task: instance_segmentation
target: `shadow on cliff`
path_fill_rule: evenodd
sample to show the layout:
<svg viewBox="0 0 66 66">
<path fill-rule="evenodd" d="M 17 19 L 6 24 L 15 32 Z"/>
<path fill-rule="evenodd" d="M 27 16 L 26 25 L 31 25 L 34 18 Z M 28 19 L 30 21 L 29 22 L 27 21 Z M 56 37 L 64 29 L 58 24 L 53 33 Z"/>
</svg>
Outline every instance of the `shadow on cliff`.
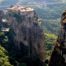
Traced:
<svg viewBox="0 0 66 66">
<path fill-rule="evenodd" d="M 13 40 L 14 37 L 12 36 L 16 34 L 12 33 L 12 31 L 9 32 L 4 34 L 7 36 L 8 36 L 8 40 L 7 44 L 2 44 L 3 47 L 7 50 L 9 57 L 10 63 L 15 66 L 21 66 L 19 64 L 25 63 L 27 66 L 42 66 L 46 65 L 42 62 L 40 60 L 38 56 L 33 56 L 35 57 L 31 56 L 28 56 L 28 55 L 30 51 L 29 52 L 29 47 L 24 45 L 21 41 L 20 44 L 20 49 L 16 44 L 15 42 L 14 44 L 14 38 Z"/>
</svg>

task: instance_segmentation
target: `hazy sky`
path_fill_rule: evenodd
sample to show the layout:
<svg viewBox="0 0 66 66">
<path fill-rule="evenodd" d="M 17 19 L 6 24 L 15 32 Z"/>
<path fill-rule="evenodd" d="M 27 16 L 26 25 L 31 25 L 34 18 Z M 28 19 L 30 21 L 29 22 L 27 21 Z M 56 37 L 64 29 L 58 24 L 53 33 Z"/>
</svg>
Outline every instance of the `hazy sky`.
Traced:
<svg viewBox="0 0 66 66">
<path fill-rule="evenodd" d="M 66 1 L 66 0 L 16 0 L 19 1 L 25 2 L 30 1 L 36 1 L 40 2 L 42 1 L 45 2 L 43 1 L 47 2 L 45 1 L 50 2 L 60 2 L 65 3 Z M 0 2 L 5 1 L 7 0 L 0 0 Z M 10 0 L 9 0 L 7 1 L 12 1 Z M 13 1 L 14 1 L 15 0 L 13 0 Z"/>
<path fill-rule="evenodd" d="M 66 0 L 18 0 L 19 3 L 24 2 L 39 2 L 40 4 L 40 2 L 48 4 L 57 4 L 66 3 Z"/>
<path fill-rule="evenodd" d="M 36 4 L 41 3 L 48 4 L 57 4 L 66 3 L 66 0 L 0 0 L 0 5 L 2 2 L 2 5 L 4 1 L 4 4 L 8 2 L 8 4 L 10 4 L 11 6 L 11 4 L 16 2 L 16 3 L 20 4 L 26 2 L 28 3 L 31 2 L 31 4 L 36 3 Z M 37 2 L 38 2 L 39 3 L 37 3 Z"/>
<path fill-rule="evenodd" d="M 0 4 L 1 3 L 5 0 L 0 0 Z"/>
</svg>

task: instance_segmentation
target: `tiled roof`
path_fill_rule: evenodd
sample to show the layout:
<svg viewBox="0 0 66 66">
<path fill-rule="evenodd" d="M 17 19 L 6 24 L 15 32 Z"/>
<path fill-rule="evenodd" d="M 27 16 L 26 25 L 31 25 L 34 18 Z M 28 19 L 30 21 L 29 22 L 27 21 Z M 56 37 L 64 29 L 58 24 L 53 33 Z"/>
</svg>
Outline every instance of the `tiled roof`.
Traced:
<svg viewBox="0 0 66 66">
<path fill-rule="evenodd" d="M 25 12 L 33 11 L 34 9 L 28 7 L 24 7 L 19 5 L 15 5 L 17 6 L 14 6 L 10 8 L 8 8 L 8 10 L 12 10 L 16 11 Z"/>
</svg>

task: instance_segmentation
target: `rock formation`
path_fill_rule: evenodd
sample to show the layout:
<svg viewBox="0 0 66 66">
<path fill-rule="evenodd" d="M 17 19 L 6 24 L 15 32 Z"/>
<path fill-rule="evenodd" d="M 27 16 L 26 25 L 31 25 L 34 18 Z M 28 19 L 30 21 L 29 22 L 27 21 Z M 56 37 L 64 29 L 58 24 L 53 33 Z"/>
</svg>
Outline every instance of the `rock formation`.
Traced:
<svg viewBox="0 0 66 66">
<path fill-rule="evenodd" d="M 28 7 L 24 7 L 17 5 L 19 6 L 13 6 L 9 8 L 8 7 L 5 11 L 1 11 L 3 12 L 3 15 L 0 10 L 0 20 L 2 25 L 1 31 L 8 32 L 11 30 L 13 30 L 13 34 L 14 34 L 12 39 L 11 34 L 10 36 L 16 47 L 16 50 L 13 50 L 17 52 L 17 54 L 15 55 L 17 55 L 21 58 L 27 57 L 31 57 L 32 60 L 34 60 L 36 56 L 36 59 L 38 57 L 43 63 L 45 60 L 45 51 L 44 36 L 44 32 L 43 31 L 38 24 L 38 17 L 34 9 Z M 17 49 L 18 51 L 19 52 L 16 51 Z M 2 17 L 1 15 L 2 14 Z"/>
<path fill-rule="evenodd" d="M 56 42 L 56 45 L 52 53 L 51 58 L 49 64 L 49 66 L 66 66 L 66 11 L 64 11 L 63 15 L 62 13 L 61 22 L 61 28 L 60 32 L 58 36 L 58 38 Z"/>
</svg>

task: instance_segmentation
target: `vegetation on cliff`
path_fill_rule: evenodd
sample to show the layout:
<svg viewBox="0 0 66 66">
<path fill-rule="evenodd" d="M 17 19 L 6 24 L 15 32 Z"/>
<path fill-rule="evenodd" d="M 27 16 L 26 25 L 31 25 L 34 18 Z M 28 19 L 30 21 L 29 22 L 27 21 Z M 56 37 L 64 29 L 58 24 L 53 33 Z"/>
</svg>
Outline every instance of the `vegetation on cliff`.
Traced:
<svg viewBox="0 0 66 66">
<path fill-rule="evenodd" d="M 3 47 L 4 45 L 2 44 L 6 44 L 8 42 L 7 38 L 2 31 L 1 33 L 0 31 L 0 44 L 1 42 L 0 47 L 0 66 L 14 66 L 10 64 L 9 60 L 9 56 L 7 50 Z"/>
<path fill-rule="evenodd" d="M 46 59 L 48 59 L 49 60 L 52 52 L 55 45 L 56 39 L 57 39 L 57 35 L 50 33 L 45 33 L 45 37 L 46 49 Z"/>
<path fill-rule="evenodd" d="M 6 46 L 5 45 L 7 46 L 8 44 L 8 40 L 7 36 L 5 36 L 3 32 L 0 32 L 0 39 L 2 39 L 2 44 L 0 46 L 0 59 L 1 57 L 0 62 L 1 66 L 4 66 L 2 65 L 6 66 L 9 65 L 7 66 L 12 66 L 10 63 L 9 58 L 13 56 L 14 54 L 13 53 L 11 54 L 12 56 L 11 56 L 8 54 L 12 52 L 7 53 L 9 52 L 2 46 Z M 52 51 L 52 47 L 54 46 L 54 43 L 57 37 L 55 34 L 53 34 L 45 33 L 45 37 L 46 47 L 46 55 L 47 59 L 49 59 Z M 23 65 L 22 66 L 26 64 L 22 63 L 19 63 L 19 65 Z M 14 56 L 12 60 L 16 58 Z M 15 59 L 14 62 L 16 61 Z M 12 49 L 12 51 L 13 51 L 13 50 Z M 18 63 L 18 62 L 17 61 L 17 63 Z"/>
</svg>

